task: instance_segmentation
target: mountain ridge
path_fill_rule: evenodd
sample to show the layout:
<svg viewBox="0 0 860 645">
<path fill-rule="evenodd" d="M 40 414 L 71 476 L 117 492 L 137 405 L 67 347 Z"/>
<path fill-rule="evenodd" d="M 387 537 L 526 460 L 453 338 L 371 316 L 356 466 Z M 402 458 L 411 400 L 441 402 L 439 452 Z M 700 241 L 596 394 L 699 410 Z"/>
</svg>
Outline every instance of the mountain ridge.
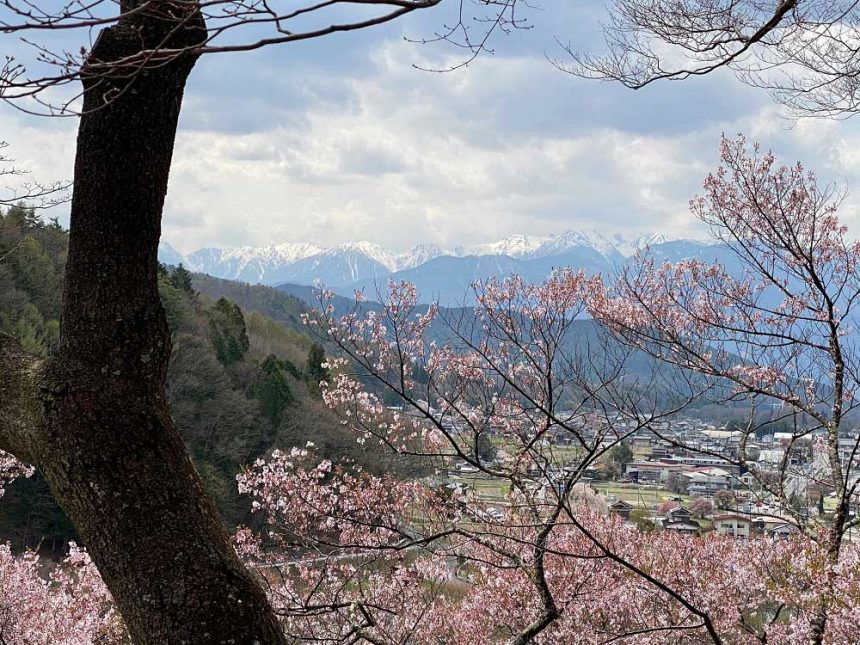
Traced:
<svg viewBox="0 0 860 645">
<path fill-rule="evenodd" d="M 672 238 L 662 233 L 637 236 L 607 235 L 588 228 L 568 230 L 556 235 L 517 234 L 492 242 L 446 249 L 434 243 L 423 243 L 404 251 L 395 251 L 368 241 L 349 242 L 329 247 L 306 242 L 278 244 L 264 247 L 242 247 L 231 249 L 206 247 L 183 256 L 164 240 L 159 247 L 159 257 L 162 262 L 173 265 L 181 263 L 191 270 L 227 279 L 239 280 L 255 284 L 276 285 L 282 283 L 312 284 L 318 281 L 332 286 L 343 287 L 371 279 L 380 279 L 392 274 L 413 270 L 439 258 L 448 257 L 461 259 L 503 257 L 524 261 L 594 252 L 611 265 L 619 263 L 645 246 L 677 242 L 703 245 L 707 242 Z"/>
</svg>

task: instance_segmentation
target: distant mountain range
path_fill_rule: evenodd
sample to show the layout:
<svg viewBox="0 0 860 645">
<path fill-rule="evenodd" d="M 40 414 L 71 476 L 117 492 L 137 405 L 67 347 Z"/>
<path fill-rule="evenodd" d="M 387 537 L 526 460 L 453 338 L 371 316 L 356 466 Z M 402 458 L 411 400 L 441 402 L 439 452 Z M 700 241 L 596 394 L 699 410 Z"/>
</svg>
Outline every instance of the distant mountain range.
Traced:
<svg viewBox="0 0 860 645">
<path fill-rule="evenodd" d="M 235 249 L 204 248 L 185 256 L 163 241 L 158 256 L 163 263 L 175 265 L 181 263 L 191 270 L 221 278 L 275 286 L 283 284 L 306 285 L 323 284 L 339 293 L 350 296 L 358 289 L 364 289 L 371 298 L 384 289 L 388 277 L 415 283 L 424 301 L 436 300 L 445 305 L 471 304 L 470 286 L 474 281 L 517 274 L 531 281 L 543 280 L 555 268 L 566 266 L 584 270 L 588 273 L 609 272 L 625 263 L 636 251 L 647 246 L 656 256 L 671 260 L 694 257 L 710 260 L 725 260 L 723 247 L 696 240 L 678 240 L 659 234 L 636 237 L 606 236 L 591 230 L 570 230 L 562 234 L 545 236 L 515 235 L 496 242 L 446 250 L 434 244 L 422 244 L 403 252 L 395 252 L 369 242 L 348 243 L 329 248 L 307 243 L 291 243 L 259 248 L 246 247 Z"/>
</svg>

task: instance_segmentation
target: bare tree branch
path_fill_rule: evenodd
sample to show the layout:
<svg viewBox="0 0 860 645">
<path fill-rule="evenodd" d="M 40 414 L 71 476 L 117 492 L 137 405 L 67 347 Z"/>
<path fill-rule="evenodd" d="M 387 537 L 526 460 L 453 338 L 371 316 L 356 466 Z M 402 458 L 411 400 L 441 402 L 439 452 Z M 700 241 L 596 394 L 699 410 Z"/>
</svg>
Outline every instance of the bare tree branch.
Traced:
<svg viewBox="0 0 860 645">
<path fill-rule="evenodd" d="M 17 45 L 0 65 L 0 98 L 29 113 L 57 116 L 68 116 L 80 113 L 81 92 L 76 89 L 62 91 L 84 74 L 89 78 L 124 78 L 130 82 L 143 70 L 164 65 L 182 56 L 247 51 L 380 25 L 411 13 L 436 7 L 443 0 L 323 0 L 300 5 L 280 0 L 150 0 L 122 3 L 119 15 L 112 0 L 68 1 L 62 7 L 53 8 L 26 0 L 1 0 L 0 5 L 0 33 L 17 37 Z M 466 65 L 483 52 L 491 52 L 489 41 L 494 32 L 529 28 L 528 20 L 517 13 L 518 4 L 527 4 L 522 0 L 489 0 L 473 3 L 468 0 L 457 0 L 459 4 L 458 19 L 430 37 L 411 39 L 423 43 L 444 41 L 465 52 L 464 60 L 439 72 Z M 109 61 L 99 61 L 90 55 L 94 45 L 90 39 L 93 30 L 117 28 L 121 24 L 133 24 L 136 20 L 153 17 L 172 22 L 173 26 L 157 46 L 142 49 Z M 191 28 L 185 21 L 172 19 L 174 15 L 203 17 L 207 26 L 206 37 L 193 45 L 176 47 L 171 45 L 180 31 Z M 42 39 L 50 31 L 66 31 L 79 30 L 86 44 L 76 51 L 55 47 Z"/>
<path fill-rule="evenodd" d="M 616 0 L 609 9 L 609 19 L 603 26 L 606 51 L 600 55 L 585 53 L 568 43 L 559 42 L 569 57 L 552 61 L 559 69 L 581 77 L 617 81 L 632 89 L 639 89 L 659 80 L 679 80 L 708 74 L 723 68 L 730 69 L 744 82 L 767 90 L 795 114 L 844 118 L 860 111 L 860 49 L 857 44 L 860 31 L 860 7 L 855 0 L 773 0 L 769 2 L 753 0 Z"/>
<path fill-rule="evenodd" d="M 71 187 L 71 182 L 54 182 L 50 184 L 45 184 L 30 182 L 25 182 L 17 188 L 6 187 L 7 195 L 0 195 L 0 206 L 6 206 L 24 202 L 31 208 L 46 208 L 66 202 L 69 198 L 68 192 Z M 8 143 L 0 139 L 0 177 L 20 177 L 28 172 L 13 165 L 15 161 L 1 152 L 8 147 Z"/>
</svg>

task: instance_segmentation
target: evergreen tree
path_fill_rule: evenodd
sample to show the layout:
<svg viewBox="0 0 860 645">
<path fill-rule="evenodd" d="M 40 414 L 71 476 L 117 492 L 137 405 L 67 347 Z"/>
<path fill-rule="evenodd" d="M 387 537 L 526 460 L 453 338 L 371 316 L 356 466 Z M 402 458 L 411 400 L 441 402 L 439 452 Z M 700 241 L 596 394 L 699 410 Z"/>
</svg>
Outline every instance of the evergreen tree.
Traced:
<svg viewBox="0 0 860 645">
<path fill-rule="evenodd" d="M 325 353 L 323 347 L 317 343 L 313 343 L 309 349 L 307 363 L 307 372 L 309 380 L 313 383 L 318 385 L 322 381 L 328 382 L 331 377 L 329 369 L 322 365 L 325 361 Z"/>
<path fill-rule="evenodd" d="M 190 294 L 194 293 L 192 285 L 192 274 L 180 263 L 177 267 L 173 268 L 170 274 L 170 282 L 174 287 Z"/>
<path fill-rule="evenodd" d="M 35 209 L 26 205 L 25 203 L 20 202 L 12 206 L 7 210 L 6 217 L 20 226 L 24 228 L 35 228 L 43 225 L 41 219 L 37 214 Z"/>
<path fill-rule="evenodd" d="M 486 434 L 480 434 L 476 436 L 475 449 L 475 456 L 478 461 L 485 464 L 495 459 L 497 452 L 496 446 L 494 445 Z"/>
<path fill-rule="evenodd" d="M 260 375 L 254 390 L 255 397 L 259 400 L 264 416 L 276 426 L 281 423 L 285 409 L 295 400 L 288 383 L 284 364 L 275 355 L 270 355 L 262 363 L 260 367 Z"/>
<path fill-rule="evenodd" d="M 5 213 L 0 210 L 0 331 L 15 338 L 28 352 L 45 358 L 56 344 L 59 334 L 59 325 L 61 282 L 67 247 L 67 234 L 55 223 L 46 225 L 32 208 L 20 204 L 9 208 Z"/>
<path fill-rule="evenodd" d="M 241 309 L 234 303 L 224 298 L 220 298 L 213 307 L 210 316 L 210 327 L 212 340 L 218 360 L 224 365 L 230 365 L 242 360 L 250 347 L 245 321 Z"/>
<path fill-rule="evenodd" d="M 616 462 L 620 467 L 623 472 L 623 466 L 633 460 L 633 453 L 628 444 L 623 443 L 619 443 L 608 451 L 607 455 L 611 461 Z"/>
</svg>

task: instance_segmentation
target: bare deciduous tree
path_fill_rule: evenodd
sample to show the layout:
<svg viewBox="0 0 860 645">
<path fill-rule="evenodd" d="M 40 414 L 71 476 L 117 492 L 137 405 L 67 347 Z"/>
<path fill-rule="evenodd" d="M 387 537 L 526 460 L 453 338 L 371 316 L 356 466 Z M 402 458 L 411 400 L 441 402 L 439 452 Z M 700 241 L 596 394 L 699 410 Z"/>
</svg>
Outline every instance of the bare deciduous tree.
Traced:
<svg viewBox="0 0 860 645">
<path fill-rule="evenodd" d="M 35 182 L 22 182 L 19 186 L 6 188 L 6 194 L 0 194 L 0 206 L 14 204 L 20 202 L 26 202 L 29 207 L 46 207 L 55 206 L 68 200 L 69 182 L 56 181 L 46 184 Z M 9 146 L 8 142 L 0 140 L 0 177 L 20 177 L 26 175 L 27 171 L 14 165 L 14 160 L 2 152 Z"/>
<path fill-rule="evenodd" d="M 857 79 L 860 63 L 857 45 L 860 9 L 854 0 L 771 0 L 615 0 L 610 7 L 608 20 L 603 26 L 607 50 L 603 55 L 586 54 L 569 45 L 564 46 L 573 59 L 555 61 L 559 68 L 580 76 L 618 81 L 636 90 L 658 80 L 681 80 L 710 73 L 721 68 L 731 69 L 745 82 L 769 90 L 775 99 L 791 108 L 796 114 L 845 117 L 860 111 L 860 86 Z"/>
</svg>

